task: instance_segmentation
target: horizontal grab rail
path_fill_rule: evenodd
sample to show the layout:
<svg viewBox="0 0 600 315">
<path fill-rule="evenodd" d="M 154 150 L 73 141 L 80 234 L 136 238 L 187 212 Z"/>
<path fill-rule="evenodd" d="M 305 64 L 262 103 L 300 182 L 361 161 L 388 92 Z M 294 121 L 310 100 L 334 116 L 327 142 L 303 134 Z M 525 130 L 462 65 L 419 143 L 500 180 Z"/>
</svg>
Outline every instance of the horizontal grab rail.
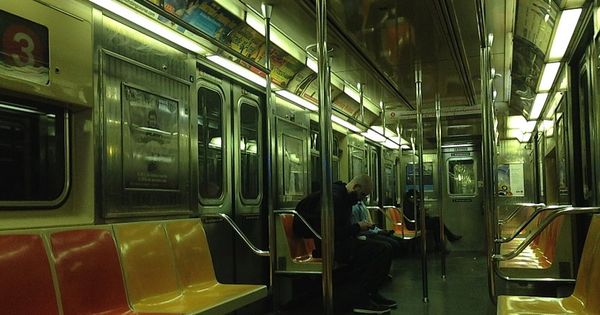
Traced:
<svg viewBox="0 0 600 315">
<path fill-rule="evenodd" d="M 506 218 L 498 220 L 499 225 L 500 224 L 505 224 L 512 220 L 516 215 L 518 213 L 524 208 L 531 207 L 536 208 L 545 207 L 547 206 L 543 203 L 517 203 L 516 206 L 517 206 Z"/>
<path fill-rule="evenodd" d="M 567 214 L 569 215 L 580 214 L 600 213 L 600 207 L 566 207 L 568 208 L 561 209 L 554 212 L 539 225 L 536 230 L 527 237 L 516 249 L 509 253 L 505 254 L 496 254 L 492 255 L 492 259 L 498 261 L 504 261 L 509 260 L 516 257 L 524 251 L 527 247 L 553 220 L 559 216 Z"/>
<path fill-rule="evenodd" d="M 312 233 L 320 240 L 322 240 L 322 238 L 320 234 L 316 232 L 316 231 L 303 216 L 298 213 L 297 211 L 293 210 L 289 209 L 291 210 L 276 210 L 272 213 L 277 214 L 294 214 L 294 215 L 299 217 L 304 224 L 308 227 L 311 232 Z"/>
<path fill-rule="evenodd" d="M 515 230 L 511 236 L 504 238 L 500 238 L 495 240 L 496 243 L 504 243 L 512 241 L 515 238 L 542 212 L 549 211 L 558 210 L 566 208 L 571 207 L 571 205 L 552 205 L 544 208 L 539 208 L 534 211 L 534 213 Z"/>
<path fill-rule="evenodd" d="M 236 232 L 246 244 L 256 255 L 266 257 L 271 255 L 269 251 L 262 250 L 256 247 L 247 237 L 236 224 L 231 217 L 224 213 L 218 213 L 216 214 L 205 214 L 201 216 L 204 218 L 221 218 L 225 220 Z"/>
</svg>

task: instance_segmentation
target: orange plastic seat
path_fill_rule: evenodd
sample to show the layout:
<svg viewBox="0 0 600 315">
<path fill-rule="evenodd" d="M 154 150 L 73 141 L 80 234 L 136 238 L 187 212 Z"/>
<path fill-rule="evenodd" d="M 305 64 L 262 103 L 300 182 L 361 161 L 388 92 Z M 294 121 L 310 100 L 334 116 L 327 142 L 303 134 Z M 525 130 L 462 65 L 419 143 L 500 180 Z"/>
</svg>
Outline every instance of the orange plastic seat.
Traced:
<svg viewBox="0 0 600 315">
<path fill-rule="evenodd" d="M 590 226 L 584 247 L 581 261 L 579 266 L 575 288 L 571 296 L 564 298 L 553 298 L 518 296 L 500 296 L 498 300 L 497 309 L 497 314 L 573 314 L 596 315 L 600 313 L 600 215 L 594 215 Z"/>
<path fill-rule="evenodd" d="M 547 269 L 551 267 L 555 259 L 558 236 L 561 229 L 564 217 L 558 217 L 549 224 L 532 242 L 525 250 L 516 257 L 510 260 L 500 262 L 499 265 L 502 268 L 539 269 Z M 501 254 L 507 253 L 517 248 L 524 238 L 518 238 L 510 242 L 501 245 Z M 551 214 L 548 212 L 543 212 L 539 215 L 535 227 L 543 221 Z"/>
<path fill-rule="evenodd" d="M 276 226 L 277 254 L 277 264 L 278 272 L 297 272 L 320 273 L 322 268 L 321 265 L 323 259 L 312 257 L 312 252 L 315 247 L 314 239 L 304 239 L 296 236 L 293 231 L 294 214 L 278 214 L 279 219 L 275 220 Z"/>
<path fill-rule="evenodd" d="M 389 219 L 386 224 L 386 228 L 394 231 L 394 236 L 404 239 L 413 239 L 421 235 L 418 230 L 412 230 L 408 229 L 405 223 L 403 214 L 400 209 L 394 208 L 386 208 L 386 217 Z"/>
<path fill-rule="evenodd" d="M 217 281 L 215 274 L 211 255 L 203 226 L 199 219 L 189 219 L 164 223 L 175 255 L 175 265 L 186 297 L 197 301 L 193 304 L 199 307 L 198 312 L 211 312 L 217 314 L 223 314 L 228 313 L 267 296 L 267 290 L 265 285 L 236 284 L 222 284 Z"/>
<path fill-rule="evenodd" d="M 57 232 L 50 235 L 50 239 L 61 296 L 63 312 L 67 315 L 72 314 L 138 314 L 130 309 L 125 292 L 121 270 L 116 249 L 111 231 L 104 229 L 83 229 Z"/>
<path fill-rule="evenodd" d="M 3 314 L 58 314 L 59 312 L 50 266 L 42 238 L 38 235 L 0 235 L 0 309 Z"/>
</svg>

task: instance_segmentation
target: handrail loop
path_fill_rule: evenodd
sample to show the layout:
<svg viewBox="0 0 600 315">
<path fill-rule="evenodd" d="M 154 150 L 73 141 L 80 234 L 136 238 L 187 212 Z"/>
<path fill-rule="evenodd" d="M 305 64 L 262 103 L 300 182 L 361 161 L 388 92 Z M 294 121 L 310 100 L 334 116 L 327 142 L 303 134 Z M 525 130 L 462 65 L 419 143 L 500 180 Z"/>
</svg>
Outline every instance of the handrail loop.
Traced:
<svg viewBox="0 0 600 315">
<path fill-rule="evenodd" d="M 506 218 L 498 220 L 498 224 L 505 224 L 511 221 L 516 215 L 518 213 L 524 208 L 531 207 L 536 208 L 545 207 L 547 206 L 543 203 L 517 203 L 516 206 L 517 206 Z"/>
<path fill-rule="evenodd" d="M 569 215 L 578 214 L 593 214 L 600 213 L 600 207 L 566 207 L 566 208 L 558 210 L 554 212 L 539 225 L 536 230 L 529 235 L 516 249 L 509 253 L 503 255 L 501 254 L 496 254 L 492 255 L 492 259 L 496 261 L 504 261 L 512 259 L 516 257 L 523 252 L 532 241 L 543 231 L 545 227 L 552 223 L 553 220 L 559 216 L 567 214 Z"/>
<path fill-rule="evenodd" d="M 320 234 L 311 226 L 305 218 L 296 211 L 291 209 L 289 210 L 276 210 L 272 212 L 275 214 L 294 214 L 294 215 L 299 217 L 304 224 L 308 227 L 311 232 L 312 233 L 320 240 L 322 240 L 322 238 Z"/>
<path fill-rule="evenodd" d="M 221 218 L 225 220 L 236 232 L 246 244 L 256 255 L 266 257 L 271 256 L 269 251 L 262 250 L 258 248 L 253 244 L 236 224 L 231 217 L 224 213 L 218 213 L 216 214 L 205 214 L 201 216 L 204 218 Z"/>
<path fill-rule="evenodd" d="M 552 205 L 544 208 L 539 208 L 534 211 L 534 213 L 515 230 L 511 236 L 507 237 L 500 238 L 495 240 L 496 243 L 506 243 L 511 241 L 517 237 L 539 214 L 546 211 L 558 210 L 568 208 L 573 206 L 569 205 Z"/>
</svg>

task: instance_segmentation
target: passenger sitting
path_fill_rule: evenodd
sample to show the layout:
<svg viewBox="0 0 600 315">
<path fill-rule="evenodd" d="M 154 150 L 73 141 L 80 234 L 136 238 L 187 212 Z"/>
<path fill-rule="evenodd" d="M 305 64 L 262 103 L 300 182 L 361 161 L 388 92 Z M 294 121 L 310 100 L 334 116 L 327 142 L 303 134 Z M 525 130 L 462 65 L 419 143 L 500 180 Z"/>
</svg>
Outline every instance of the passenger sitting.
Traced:
<svg viewBox="0 0 600 315">
<path fill-rule="evenodd" d="M 332 191 L 335 241 L 334 242 L 335 262 L 347 264 L 352 272 L 352 277 L 345 279 L 347 283 L 334 285 L 334 301 L 336 305 L 346 305 L 339 302 L 346 299 L 341 297 L 353 291 L 357 296 L 347 297 L 354 305 L 353 311 L 357 313 L 382 314 L 389 312 L 390 308 L 396 307 L 396 302 L 385 298 L 378 293 L 379 286 L 386 280 L 391 263 L 392 248 L 389 244 L 368 239 L 364 240 L 356 239 L 360 231 L 366 231 L 372 227 L 371 223 L 366 222 L 352 223 L 352 206 L 372 192 L 372 180 L 366 175 L 362 175 L 353 179 L 347 184 L 337 182 L 333 184 Z M 296 209 L 317 231 L 321 231 L 321 192 L 314 192 L 299 202 Z M 307 238 L 315 238 L 307 227 L 300 220 L 295 218 L 293 229 L 297 236 Z M 319 258 L 321 245 L 319 241 L 315 240 L 316 250 L 314 254 Z"/>
<path fill-rule="evenodd" d="M 374 225 L 371 228 L 365 231 L 361 231 L 359 235 L 366 238 L 370 238 L 374 240 L 384 242 L 389 244 L 392 248 L 392 252 L 395 257 L 399 256 L 401 252 L 401 244 L 400 240 L 393 236 L 394 230 L 384 230 Z M 362 200 L 355 204 L 352 208 L 352 223 L 356 223 L 365 222 L 372 224 L 368 210 L 366 206 Z"/>
<path fill-rule="evenodd" d="M 442 249 L 441 238 L 439 233 L 441 224 L 439 217 L 432 217 L 426 214 L 426 224 L 427 230 L 433 232 L 436 247 L 437 251 Z M 405 194 L 403 200 L 403 205 L 404 215 L 411 220 L 415 220 L 414 210 L 415 202 L 415 189 L 409 189 Z M 444 224 L 444 233 L 446 237 L 451 243 L 459 240 L 463 237 L 454 233 L 452 233 Z M 416 226 L 420 226 L 419 215 L 420 215 L 419 206 L 420 195 L 419 191 L 416 191 L 417 201 L 416 222 Z M 414 230 L 415 228 L 415 223 L 408 221 L 406 223 L 406 228 Z"/>
</svg>

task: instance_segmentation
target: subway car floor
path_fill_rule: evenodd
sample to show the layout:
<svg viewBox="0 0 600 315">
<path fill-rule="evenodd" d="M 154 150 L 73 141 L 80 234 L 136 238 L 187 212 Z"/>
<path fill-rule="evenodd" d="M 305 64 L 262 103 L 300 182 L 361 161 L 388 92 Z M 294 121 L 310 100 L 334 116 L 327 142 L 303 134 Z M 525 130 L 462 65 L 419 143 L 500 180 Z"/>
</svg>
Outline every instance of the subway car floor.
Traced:
<svg viewBox="0 0 600 315">
<path fill-rule="evenodd" d="M 448 254 L 446 264 L 446 272 L 447 276 L 444 281 L 441 277 L 441 264 L 440 255 L 436 253 L 430 254 L 428 259 L 429 295 L 429 303 L 423 303 L 422 298 L 421 265 L 420 255 L 414 253 L 409 257 L 399 257 L 394 260 L 391 272 L 393 279 L 383 285 L 380 291 L 384 296 L 398 301 L 398 309 L 392 310 L 391 314 L 435 314 L 487 315 L 496 314 L 496 307 L 490 300 L 488 293 L 487 282 L 486 264 L 483 253 L 473 252 L 456 251 Z M 292 310 L 282 311 L 275 313 L 285 315 L 316 314 L 322 313 L 322 309 L 317 306 L 321 302 L 317 300 L 306 302 Z"/>
</svg>

